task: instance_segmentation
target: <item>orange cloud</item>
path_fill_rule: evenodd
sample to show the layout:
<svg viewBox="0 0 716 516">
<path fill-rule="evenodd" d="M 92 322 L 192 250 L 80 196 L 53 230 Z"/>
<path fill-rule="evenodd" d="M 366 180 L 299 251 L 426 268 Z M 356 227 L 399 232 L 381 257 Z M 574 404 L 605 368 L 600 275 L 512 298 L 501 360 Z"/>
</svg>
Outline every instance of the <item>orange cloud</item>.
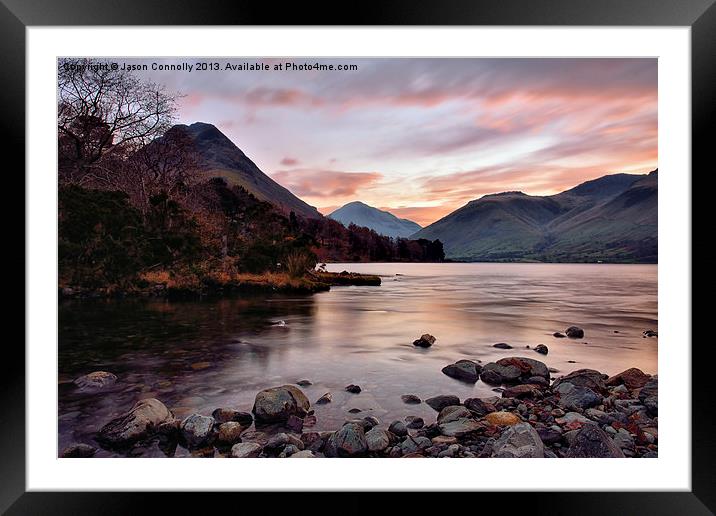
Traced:
<svg viewBox="0 0 716 516">
<path fill-rule="evenodd" d="M 299 196 L 319 198 L 329 198 L 354 196 L 358 190 L 374 183 L 383 177 L 379 172 L 346 172 L 327 170 L 299 169 L 279 171 L 272 174 L 272 178 Z"/>
</svg>

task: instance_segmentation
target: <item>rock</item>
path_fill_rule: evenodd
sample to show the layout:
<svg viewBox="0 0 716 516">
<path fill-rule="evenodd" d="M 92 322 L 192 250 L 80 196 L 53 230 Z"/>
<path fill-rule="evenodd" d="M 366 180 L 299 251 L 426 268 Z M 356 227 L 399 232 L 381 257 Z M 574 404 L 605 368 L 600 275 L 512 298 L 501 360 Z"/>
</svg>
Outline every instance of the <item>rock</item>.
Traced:
<svg viewBox="0 0 716 516">
<path fill-rule="evenodd" d="M 558 338 L 565 338 L 565 335 L 559 332 L 555 332 L 554 334 L 553 332 L 553 337 Z"/>
<path fill-rule="evenodd" d="M 575 423 L 582 424 L 591 422 L 591 420 L 581 414 L 574 412 L 569 412 L 562 416 L 556 418 L 556 422 L 561 425 L 570 426 L 574 426 Z"/>
<path fill-rule="evenodd" d="M 230 422 L 237 422 L 247 428 L 253 423 L 253 417 L 250 413 L 237 411 L 237 410 L 226 408 L 217 408 L 212 412 L 212 416 L 218 425 L 219 424 Z"/>
<path fill-rule="evenodd" d="M 401 399 L 404 403 L 409 404 L 419 404 L 423 401 L 417 396 L 412 394 L 401 395 Z"/>
<path fill-rule="evenodd" d="M 608 390 L 604 381 L 606 379 L 606 375 L 604 375 L 598 371 L 590 369 L 579 369 L 557 379 L 552 385 L 553 389 L 564 383 L 571 383 L 576 386 L 586 387 L 597 393 L 604 395 L 608 394 Z"/>
<path fill-rule="evenodd" d="M 235 421 L 228 421 L 219 425 L 218 428 L 217 440 L 223 443 L 230 444 L 234 444 L 241 441 L 241 433 L 247 428 Z"/>
<path fill-rule="evenodd" d="M 458 397 L 454 395 L 439 395 L 425 400 L 425 403 L 436 411 L 440 412 L 444 408 L 451 405 L 459 405 L 460 401 Z"/>
<path fill-rule="evenodd" d="M 285 433 L 278 433 L 269 439 L 264 446 L 265 449 L 273 450 L 277 450 L 289 445 L 295 446 L 298 450 L 303 450 L 305 446 L 301 439 L 293 435 Z"/>
<path fill-rule="evenodd" d="M 356 408 L 352 408 L 347 411 L 352 414 L 356 414 L 361 412 L 361 409 Z"/>
<path fill-rule="evenodd" d="M 214 436 L 213 431 L 215 422 L 213 417 L 204 416 L 194 413 L 189 416 L 182 421 L 180 426 L 180 430 L 185 441 L 190 448 L 199 448 L 209 444 L 213 440 Z"/>
<path fill-rule="evenodd" d="M 60 455 L 61 458 L 88 458 L 93 457 L 97 450 L 96 448 L 90 445 L 82 443 L 76 443 L 78 444 L 73 444 L 64 449 Z"/>
<path fill-rule="evenodd" d="M 413 345 L 419 347 L 427 348 L 431 346 L 435 343 L 436 339 L 435 337 L 429 334 L 423 334 L 421 337 L 413 342 Z"/>
<path fill-rule="evenodd" d="M 407 418 L 406 416 L 406 425 L 408 429 L 419 429 L 423 427 L 424 426 L 424 422 L 423 418 L 419 417 L 412 416 L 408 416 Z"/>
<path fill-rule="evenodd" d="M 280 453 L 278 456 L 280 458 L 287 458 L 292 456 L 300 451 L 296 446 L 292 445 L 287 445 Z"/>
<path fill-rule="evenodd" d="M 493 347 L 499 349 L 503 349 L 507 350 L 509 349 L 513 349 L 513 347 L 507 343 L 501 342 L 502 343 L 497 343 L 492 346 Z"/>
<path fill-rule="evenodd" d="M 544 427 L 542 428 L 538 428 L 537 432 L 544 444 L 548 444 L 549 445 L 558 442 L 562 439 L 562 434 L 561 430 L 557 430 L 553 428 L 549 427 Z"/>
<path fill-rule="evenodd" d="M 649 381 L 651 377 L 640 370 L 636 368 L 631 368 L 608 378 L 605 382 L 607 386 L 612 386 L 625 385 L 630 391 L 642 387 Z"/>
<path fill-rule="evenodd" d="M 236 458 L 254 458 L 259 457 L 262 451 L 262 447 L 260 444 L 251 442 L 246 442 L 235 444 L 231 449 L 231 457 Z"/>
<path fill-rule="evenodd" d="M 485 416 L 485 420 L 490 424 L 496 426 L 509 426 L 518 424 L 522 421 L 518 416 L 510 412 L 502 411 L 493 412 Z"/>
<path fill-rule="evenodd" d="M 257 422 L 263 423 L 286 422 L 291 414 L 301 417 L 305 416 L 310 407 L 310 403 L 302 391 L 293 385 L 283 385 L 283 386 L 266 389 L 261 391 L 256 395 L 253 412 Z"/>
<path fill-rule="evenodd" d="M 541 354 L 546 355 L 548 354 L 548 348 L 546 345 L 542 344 L 538 344 L 533 350 Z"/>
<path fill-rule="evenodd" d="M 311 386 L 312 384 L 312 382 L 306 379 L 302 380 L 300 380 L 296 382 L 296 384 L 302 387 Z"/>
<path fill-rule="evenodd" d="M 644 337 L 657 337 L 658 335 L 659 334 L 655 331 L 649 329 L 644 331 L 643 334 Z"/>
<path fill-rule="evenodd" d="M 323 447 L 324 441 L 321 436 L 318 432 L 306 432 L 301 435 L 300 438 L 304 445 L 304 448 L 314 451 L 319 451 Z"/>
<path fill-rule="evenodd" d="M 626 386 L 622 384 L 617 386 L 612 389 L 612 393 L 615 394 L 628 394 L 629 390 Z"/>
<path fill-rule="evenodd" d="M 345 387 L 345 391 L 352 393 L 357 394 L 361 392 L 361 387 L 357 385 L 351 384 Z"/>
<path fill-rule="evenodd" d="M 509 383 L 516 382 L 520 377 L 522 373 L 518 366 L 510 365 L 503 365 L 491 362 L 485 365 L 481 373 L 481 378 L 483 382 L 494 385 L 504 383 Z"/>
<path fill-rule="evenodd" d="M 506 429 L 496 441 L 493 446 L 492 457 L 497 458 L 544 458 L 544 445 L 537 431 L 529 423 L 518 423 Z"/>
<path fill-rule="evenodd" d="M 316 456 L 313 451 L 309 450 L 302 450 L 304 451 L 299 451 L 291 455 L 290 454 L 290 458 L 315 458 Z"/>
<path fill-rule="evenodd" d="M 242 434 L 242 442 L 253 442 L 261 445 L 262 447 L 266 445 L 270 438 L 269 435 L 264 432 L 258 431 L 253 431 L 249 430 Z"/>
<path fill-rule="evenodd" d="M 399 421 L 394 421 L 389 425 L 388 431 L 399 437 L 403 437 L 408 435 L 408 430 L 406 426 L 403 422 Z"/>
<path fill-rule="evenodd" d="M 379 452 L 385 450 L 389 446 L 390 442 L 390 438 L 387 432 L 377 427 L 374 427 L 365 434 L 365 438 L 367 445 L 369 451 L 375 452 Z"/>
<path fill-rule="evenodd" d="M 97 371 L 78 377 L 73 383 L 82 390 L 90 391 L 93 390 L 100 390 L 115 384 L 117 380 L 117 376 L 112 373 L 104 371 Z"/>
<path fill-rule="evenodd" d="M 367 416 L 363 418 L 362 423 L 364 427 L 364 429 L 369 430 L 379 425 L 380 421 L 374 416 Z"/>
<path fill-rule="evenodd" d="M 297 416 L 292 414 L 290 415 L 285 424 L 286 427 L 292 431 L 297 433 L 301 433 L 303 429 L 304 421 L 303 419 Z"/>
<path fill-rule="evenodd" d="M 479 364 L 469 360 L 460 360 L 455 363 L 447 366 L 442 369 L 442 372 L 448 376 L 467 383 L 476 383 L 482 368 Z"/>
<path fill-rule="evenodd" d="M 492 385 L 498 385 L 502 383 L 502 377 L 497 370 L 485 369 L 484 367 L 480 377 L 483 382 Z"/>
<path fill-rule="evenodd" d="M 565 333 L 567 337 L 576 339 L 577 338 L 583 338 L 584 336 L 584 330 L 576 326 L 571 326 L 565 330 Z"/>
<path fill-rule="evenodd" d="M 502 396 L 506 398 L 533 398 L 542 396 L 539 385 L 531 384 L 521 384 L 506 389 L 502 392 Z"/>
<path fill-rule="evenodd" d="M 463 401 L 463 405 L 475 415 L 479 417 L 482 417 L 489 413 L 497 411 L 496 410 L 495 406 L 491 403 L 485 400 L 478 398 L 469 398 Z"/>
<path fill-rule="evenodd" d="M 526 379 L 525 382 L 528 384 L 534 385 L 541 388 L 545 388 L 549 387 L 549 380 L 545 379 L 544 377 L 538 376 L 533 376 Z"/>
<path fill-rule="evenodd" d="M 628 430 L 624 428 L 620 428 L 612 438 L 619 448 L 623 451 L 629 450 L 630 451 L 635 451 L 635 444 L 634 440 Z"/>
<path fill-rule="evenodd" d="M 525 383 L 525 379 L 536 376 L 544 378 L 546 380 L 550 380 L 550 374 L 546 365 L 539 361 L 524 357 L 506 357 L 494 363 L 489 363 L 484 366 L 482 371 L 481 378 L 484 382 L 492 384 L 507 383 Z"/>
<path fill-rule="evenodd" d="M 639 393 L 638 398 L 645 406 L 649 415 L 653 417 L 658 415 L 658 377 L 654 376 L 642 387 Z"/>
<path fill-rule="evenodd" d="M 364 430 L 362 425 L 354 423 L 348 423 L 335 432 L 331 434 L 326 443 L 324 449 L 326 456 L 331 457 L 348 457 L 363 455 L 368 449 Z"/>
<path fill-rule="evenodd" d="M 137 402 L 130 411 L 112 420 L 101 429 L 97 436 L 97 441 L 108 447 L 123 447 L 133 444 L 154 434 L 159 425 L 174 419 L 173 415 L 165 405 L 155 398 L 147 398 Z"/>
<path fill-rule="evenodd" d="M 315 402 L 317 405 L 321 405 L 329 403 L 332 401 L 332 393 L 328 392 L 323 395 Z"/>
<path fill-rule="evenodd" d="M 570 411 L 579 410 L 584 410 L 600 404 L 603 400 L 602 396 L 596 393 L 589 388 L 576 385 L 569 383 L 562 383 L 553 390 L 561 395 L 558 401 L 558 405 L 563 408 Z"/>
<path fill-rule="evenodd" d="M 584 424 L 575 436 L 567 452 L 567 457 L 572 458 L 605 458 L 610 457 L 619 458 L 623 458 L 624 454 L 616 443 L 596 424 L 590 422 Z"/>
</svg>

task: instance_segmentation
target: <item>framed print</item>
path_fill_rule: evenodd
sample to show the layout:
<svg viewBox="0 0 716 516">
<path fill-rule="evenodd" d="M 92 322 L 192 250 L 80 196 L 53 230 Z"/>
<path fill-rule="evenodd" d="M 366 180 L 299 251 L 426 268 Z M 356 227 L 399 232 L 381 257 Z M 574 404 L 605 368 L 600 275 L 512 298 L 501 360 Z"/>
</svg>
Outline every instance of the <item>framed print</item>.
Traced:
<svg viewBox="0 0 716 516">
<path fill-rule="evenodd" d="M 47 512 L 93 513 L 108 502 L 123 514 L 151 491 L 441 491 L 515 491 L 515 500 L 541 500 L 540 507 L 579 507 L 579 513 L 629 512 L 709 514 L 715 506 L 708 357 L 692 340 L 692 224 L 698 224 L 691 168 L 706 156 L 706 133 L 713 117 L 715 7 L 709 2 L 451 2 L 442 7 L 392 3 L 379 15 L 356 14 L 349 24 L 325 12 L 319 17 L 240 4 L 218 8 L 210 2 L 111 6 L 66 2 L 3 2 L 6 156 L 24 154 L 25 176 L 12 191 L 25 190 L 25 349 L 5 361 L 2 508 L 12 514 Z"/>
</svg>

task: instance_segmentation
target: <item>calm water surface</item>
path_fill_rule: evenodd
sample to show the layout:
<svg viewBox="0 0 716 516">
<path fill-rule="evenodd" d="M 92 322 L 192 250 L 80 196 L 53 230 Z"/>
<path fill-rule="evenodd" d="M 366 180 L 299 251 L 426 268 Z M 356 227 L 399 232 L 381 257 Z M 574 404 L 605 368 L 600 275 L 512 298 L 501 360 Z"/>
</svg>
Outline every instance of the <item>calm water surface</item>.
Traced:
<svg viewBox="0 0 716 516">
<path fill-rule="evenodd" d="M 260 296 L 193 302 L 169 302 L 164 300 L 74 301 L 60 304 L 59 373 L 59 449 L 74 441 L 91 443 L 93 434 L 112 417 L 130 408 L 139 398 L 158 397 L 180 418 L 194 412 L 209 414 L 217 406 L 250 411 L 257 390 L 308 378 L 314 385 L 303 389 L 312 402 L 329 390 L 333 395 L 333 403 L 314 406 L 318 421 L 315 430 L 333 429 L 347 418 L 373 414 L 386 423 L 411 414 L 433 419 L 436 415 L 427 405 L 404 405 L 399 397 L 410 392 L 423 398 L 450 393 L 463 397 L 496 395 L 482 381 L 472 386 L 442 375 L 440 368 L 463 357 L 488 362 L 507 356 L 525 356 L 538 359 L 563 373 L 586 367 L 612 374 L 633 366 L 652 374 L 657 372 L 657 338 L 641 338 L 645 329 L 657 330 L 657 265 L 505 264 L 329 264 L 329 271 L 347 270 L 381 275 L 384 283 L 378 287 L 333 287 L 331 291 L 308 296 Z M 119 378 L 116 388 L 103 394 L 79 394 L 70 382 L 77 376 L 96 370 L 113 371 Z M 555 339 L 552 334 L 575 323 L 586 330 L 584 339 Z M 438 339 L 431 349 L 417 349 L 411 343 L 423 333 L 431 333 Z M 364 391 L 357 395 L 342 391 L 350 382 L 360 385 Z M 541 356 L 525 346 L 548 345 L 549 355 Z M 491 345 L 503 341 L 515 347 L 511 350 L 497 350 Z M 361 414 L 348 414 L 353 407 L 365 411 Z"/>
</svg>

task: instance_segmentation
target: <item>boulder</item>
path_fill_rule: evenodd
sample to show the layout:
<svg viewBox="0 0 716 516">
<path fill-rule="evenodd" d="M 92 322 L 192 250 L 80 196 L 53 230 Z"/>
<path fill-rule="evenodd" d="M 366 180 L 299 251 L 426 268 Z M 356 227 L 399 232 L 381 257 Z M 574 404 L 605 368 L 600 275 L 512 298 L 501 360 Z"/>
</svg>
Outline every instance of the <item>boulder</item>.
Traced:
<svg viewBox="0 0 716 516">
<path fill-rule="evenodd" d="M 219 424 L 230 422 L 237 422 L 245 427 L 249 427 L 253 422 L 253 417 L 250 413 L 237 411 L 237 410 L 226 408 L 217 408 L 212 412 L 212 416 L 218 425 Z"/>
<path fill-rule="evenodd" d="M 491 385 L 498 385 L 502 383 L 502 376 L 499 371 L 491 369 L 487 369 L 487 366 L 490 366 L 492 364 L 487 364 L 481 373 L 480 378 L 484 383 Z"/>
<path fill-rule="evenodd" d="M 414 346 L 420 347 L 427 348 L 431 346 L 435 343 L 436 339 L 435 337 L 429 334 L 423 334 L 420 338 L 415 340 L 413 343 Z"/>
<path fill-rule="evenodd" d="M 603 400 L 602 396 L 596 393 L 592 390 L 586 387 L 575 385 L 571 383 L 563 383 L 552 390 L 559 393 L 558 405 L 563 408 L 570 411 L 579 410 L 584 410 L 600 404 Z"/>
<path fill-rule="evenodd" d="M 230 444 L 234 444 L 241 441 L 241 434 L 246 428 L 241 423 L 234 421 L 229 421 L 221 424 L 218 427 L 217 440 L 223 443 Z"/>
<path fill-rule="evenodd" d="M 465 407 L 461 405 L 455 405 L 443 408 L 440 412 L 437 418 L 437 423 L 447 422 L 456 420 L 460 418 L 474 418 L 473 414 Z"/>
<path fill-rule="evenodd" d="M 653 417 L 658 415 L 658 377 L 654 376 L 640 389 L 638 397 L 641 402 L 645 405 L 648 414 Z"/>
<path fill-rule="evenodd" d="M 544 458 L 544 445 L 537 431 L 529 423 L 518 423 L 504 430 L 501 435 L 495 442 L 492 449 L 492 457 L 497 458 Z"/>
<path fill-rule="evenodd" d="M 60 455 L 61 458 L 89 458 L 94 456 L 98 449 L 90 445 L 82 443 L 77 444 L 73 444 L 64 449 Z"/>
<path fill-rule="evenodd" d="M 516 415 L 510 412 L 504 411 L 499 411 L 497 412 L 493 412 L 485 416 L 485 420 L 490 424 L 496 426 L 510 426 L 518 424 L 521 422 L 521 419 Z"/>
<path fill-rule="evenodd" d="M 479 377 L 482 367 L 478 364 L 470 360 L 459 360 L 457 362 L 444 367 L 441 371 L 448 376 L 467 383 L 476 383 Z"/>
<path fill-rule="evenodd" d="M 369 451 L 378 452 L 385 450 L 390 445 L 390 438 L 387 432 L 377 427 L 374 427 L 365 434 L 365 440 Z"/>
<path fill-rule="evenodd" d="M 183 420 L 180 425 L 180 431 L 189 448 L 199 448 L 209 444 L 214 438 L 214 417 L 204 416 L 194 413 Z"/>
<path fill-rule="evenodd" d="M 388 431 L 395 435 L 399 437 L 403 437 L 408 435 L 408 430 L 406 426 L 403 422 L 399 421 L 394 421 L 389 425 Z"/>
<path fill-rule="evenodd" d="M 630 390 L 634 390 L 642 387 L 649 381 L 651 377 L 640 370 L 636 368 L 631 368 L 608 378 L 605 382 L 607 386 L 612 386 L 625 385 Z"/>
<path fill-rule="evenodd" d="M 529 398 L 542 397 L 541 386 L 533 384 L 522 384 L 507 388 L 502 392 L 502 396 L 506 398 Z"/>
<path fill-rule="evenodd" d="M 348 423 L 332 434 L 328 439 L 325 445 L 324 451 L 327 457 L 348 457 L 359 456 L 367 452 L 368 448 L 363 426 L 356 423 Z"/>
<path fill-rule="evenodd" d="M 321 405 L 330 403 L 332 400 L 332 395 L 329 391 L 323 395 L 315 402 L 317 405 Z"/>
<path fill-rule="evenodd" d="M 112 420 L 101 428 L 97 436 L 97 441 L 110 448 L 119 448 L 128 446 L 153 435 L 160 424 L 174 420 L 173 415 L 165 405 L 155 398 L 147 398 L 137 402 L 130 411 Z"/>
<path fill-rule="evenodd" d="M 492 384 L 511 383 L 526 383 L 527 379 L 534 377 L 541 377 L 546 380 L 550 380 L 550 374 L 548 368 L 544 363 L 530 358 L 522 357 L 507 357 L 501 359 L 494 363 L 489 363 L 484 366 L 482 371 L 481 378 L 484 382 Z"/>
<path fill-rule="evenodd" d="M 90 391 L 95 390 L 100 390 L 106 388 L 115 384 L 117 380 L 117 376 L 112 373 L 104 371 L 96 371 L 76 378 L 73 383 L 82 390 Z"/>
<path fill-rule="evenodd" d="M 570 338 L 576 339 L 585 337 L 584 336 L 584 331 L 582 328 L 575 326 L 569 326 L 565 331 L 566 336 Z"/>
<path fill-rule="evenodd" d="M 259 457 L 262 451 L 262 447 L 260 444 L 251 442 L 246 442 L 235 444 L 231 449 L 231 457 L 236 458 L 254 458 Z"/>
<path fill-rule="evenodd" d="M 590 422 L 584 424 L 574 437 L 567 452 L 566 456 L 570 458 L 623 458 L 624 454 L 616 443 L 596 424 Z"/>
<path fill-rule="evenodd" d="M 497 411 L 496 410 L 495 406 L 491 403 L 485 400 L 478 398 L 469 398 L 464 400 L 463 405 L 475 415 L 479 417 L 483 417 L 489 413 Z"/>
<path fill-rule="evenodd" d="M 401 395 L 401 399 L 404 403 L 409 404 L 419 404 L 423 401 L 417 396 L 412 394 Z"/>
<path fill-rule="evenodd" d="M 604 381 L 608 377 L 596 370 L 588 369 L 579 369 L 557 379 L 552 385 L 553 389 L 564 383 L 571 383 L 577 386 L 586 387 L 597 393 L 604 395 L 608 394 L 608 390 Z"/>
<path fill-rule="evenodd" d="M 451 405 L 459 405 L 460 401 L 458 397 L 454 395 L 439 395 L 425 400 L 425 403 L 436 411 L 440 412 L 444 408 Z"/>
<path fill-rule="evenodd" d="M 266 389 L 259 392 L 256 396 L 254 405 L 252 410 L 257 422 L 263 423 L 286 422 L 291 414 L 301 417 L 305 416 L 310 407 L 310 403 L 302 391 L 293 385 L 283 385 L 283 386 Z"/>
<path fill-rule="evenodd" d="M 439 430 L 442 435 L 454 437 L 459 437 L 469 433 L 476 431 L 484 427 L 477 421 L 469 417 L 458 417 L 460 418 L 443 421 L 439 423 L 438 426 Z"/>
<path fill-rule="evenodd" d="M 414 416 L 409 416 L 407 417 L 406 418 L 406 425 L 408 429 L 418 429 L 422 428 L 425 424 L 423 418 Z"/>
<path fill-rule="evenodd" d="M 535 352 L 545 355 L 547 355 L 549 350 L 547 346 L 543 344 L 538 344 L 534 349 Z"/>
</svg>

